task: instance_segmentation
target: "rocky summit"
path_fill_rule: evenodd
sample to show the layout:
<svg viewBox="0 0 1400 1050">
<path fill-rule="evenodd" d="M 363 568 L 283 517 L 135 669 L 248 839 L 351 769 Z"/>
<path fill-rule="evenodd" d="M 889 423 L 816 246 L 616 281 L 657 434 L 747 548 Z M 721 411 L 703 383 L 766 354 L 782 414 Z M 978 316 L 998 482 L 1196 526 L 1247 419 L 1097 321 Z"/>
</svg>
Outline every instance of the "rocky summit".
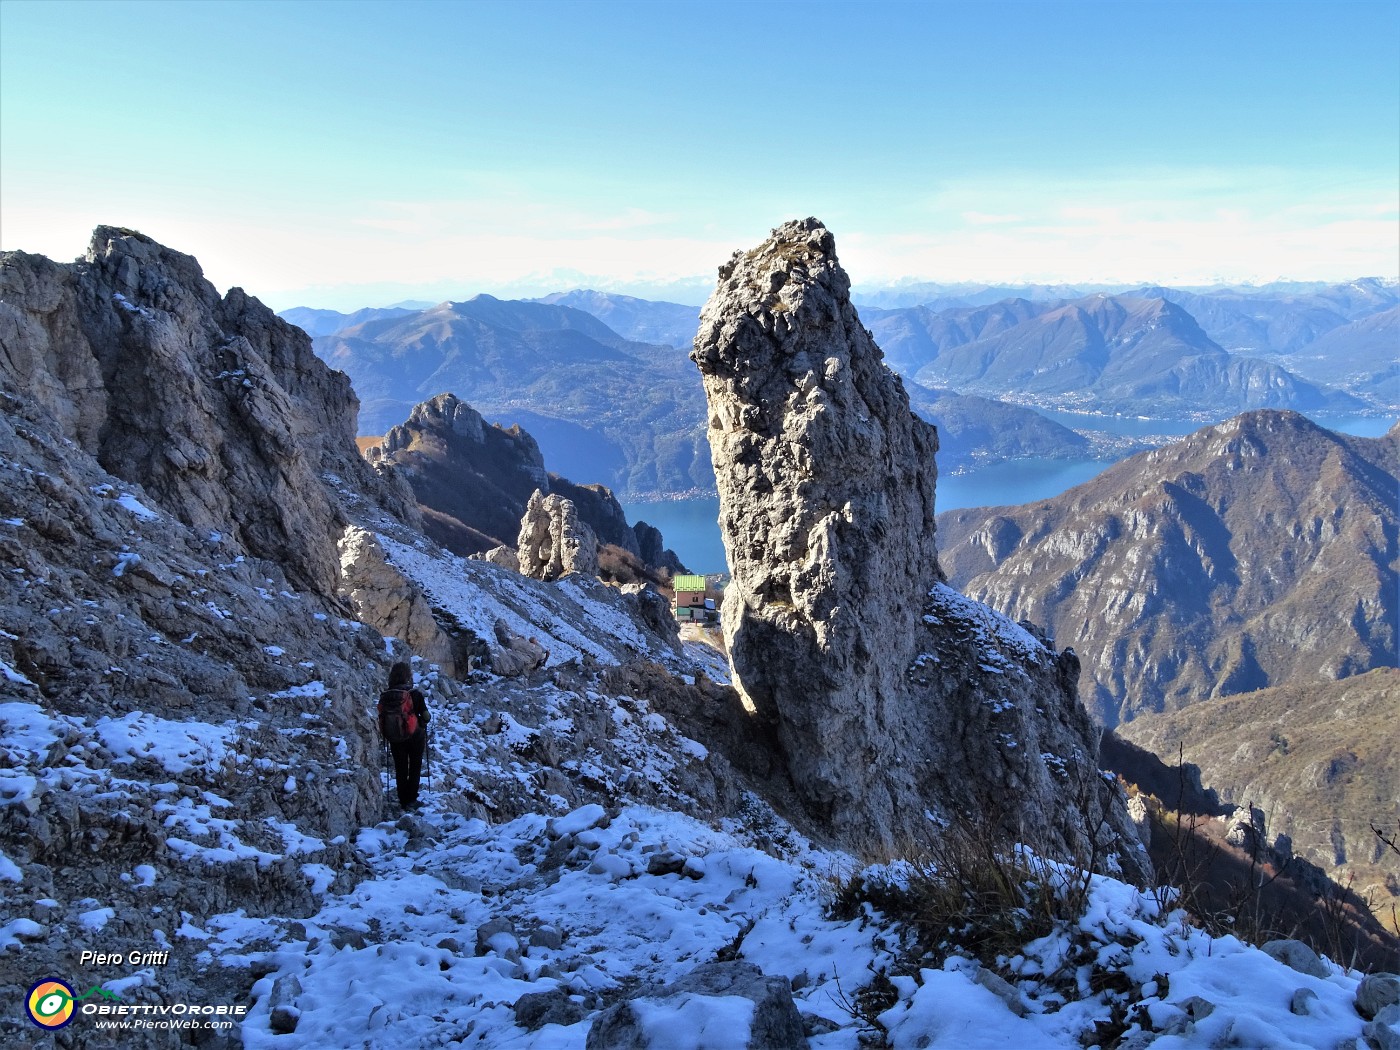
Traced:
<svg viewBox="0 0 1400 1050">
<path fill-rule="evenodd" d="M 1055 653 L 1041 636 L 965 598 L 944 584 L 935 542 L 936 431 L 912 415 L 905 390 L 856 314 L 830 232 L 814 219 L 786 223 L 754 250 L 736 253 L 720 270 L 717 289 L 703 311 L 692 357 L 702 373 L 709 407 L 709 438 L 719 487 L 721 524 L 733 581 L 725 594 L 723 625 L 736 684 L 759 719 L 774 724 L 789 773 L 807 813 L 848 845 L 877 851 L 926 839 L 938 821 L 976 813 L 978 822 L 1045 829 L 1048 849 L 1076 853 L 1107 846 L 1130 871 L 1147 862 L 1129 831 L 1122 800 L 1098 775 L 1096 737 L 1075 693 L 1078 663 L 1072 652 Z"/>
</svg>

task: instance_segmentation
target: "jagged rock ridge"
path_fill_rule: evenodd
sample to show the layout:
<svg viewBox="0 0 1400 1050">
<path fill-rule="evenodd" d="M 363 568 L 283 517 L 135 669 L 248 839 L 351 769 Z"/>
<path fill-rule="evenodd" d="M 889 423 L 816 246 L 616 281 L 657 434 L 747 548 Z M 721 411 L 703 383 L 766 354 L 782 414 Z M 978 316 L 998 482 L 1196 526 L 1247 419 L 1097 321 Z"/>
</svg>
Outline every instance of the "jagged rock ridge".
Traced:
<svg viewBox="0 0 1400 1050">
<path fill-rule="evenodd" d="M 369 710 L 395 660 L 437 656 L 451 669 L 452 616 L 427 588 L 451 588 L 462 639 L 501 619 L 538 638 L 562 664 L 678 659 L 674 634 L 656 633 L 654 603 L 583 578 L 557 588 L 482 563 L 453 561 L 417 533 L 413 495 L 363 461 L 354 444 L 355 401 L 348 382 L 310 354 L 307 337 L 235 288 L 221 299 L 191 259 L 130 231 L 101 227 L 86 257 L 68 266 L 22 252 L 0 254 L 0 769 L 0 879 L 5 887 L 0 951 L 24 964 L 0 966 L 0 988 L 17 1003 L 38 972 L 96 983 L 114 977 L 110 968 L 79 966 L 72 945 L 96 899 L 103 903 L 102 945 L 121 952 L 176 942 L 220 912 L 290 918 L 315 913 L 320 895 L 352 888 L 367 871 L 352 839 L 383 815 L 378 748 Z M 122 992 L 137 1003 L 248 1001 L 249 972 L 177 951 L 155 981 Z M 497 786 L 480 777 L 450 805 L 480 816 L 509 813 L 519 792 L 512 775 Z M 421 659 L 416 662 L 434 710 L 455 706 L 469 719 L 468 691 Z M 573 747 L 610 755 L 617 727 L 601 715 L 610 736 L 594 730 L 551 746 L 558 761 Z M 563 774 L 550 779 L 550 792 L 573 801 L 592 800 L 597 789 Z M 734 791 L 719 762 L 692 763 L 715 794 Z M 413 640 L 419 652 L 379 634 L 380 625 Z M 90 1027 L 72 1045 L 110 1045 Z M 26 1021 L 0 1018 L 0 1042 Z M 166 1045 L 167 1031 L 129 1045 Z"/>
<path fill-rule="evenodd" d="M 405 422 L 391 428 L 379 441 L 365 448 L 365 457 L 381 471 L 396 473 L 411 487 L 419 505 L 426 534 L 460 556 L 487 552 L 501 545 L 514 547 L 530 499 L 535 492 L 556 494 L 573 502 L 580 520 L 592 530 L 600 543 L 613 545 L 650 569 L 682 570 L 676 554 L 665 549 L 658 532 L 643 521 L 631 526 L 611 490 L 600 484 L 578 484 L 548 471 L 538 443 L 518 425 L 507 428 L 487 422 L 479 412 L 449 392 L 416 405 Z"/>
<path fill-rule="evenodd" d="M 307 336 L 235 287 L 222 300 L 193 259 L 129 231 L 98 227 L 86 256 L 68 267 L 21 252 L 7 254 L 0 282 L 0 345 L 8 378 L 55 416 L 67 436 L 114 474 L 141 485 L 193 529 L 207 532 L 230 528 L 251 553 L 284 561 L 290 577 L 324 595 L 334 594 L 338 572 L 334 543 L 345 520 L 322 475 L 344 479 L 411 522 L 417 521 L 410 499 L 382 485 L 353 452 L 357 405 L 347 379 L 318 362 Z"/>
<path fill-rule="evenodd" d="M 845 842 L 883 850 L 930 834 L 928 811 L 973 814 L 989 824 L 1046 828 L 1051 849 L 1073 850 L 1104 829 L 1131 869 L 1141 860 L 1120 799 L 1098 777 L 1096 737 L 1073 691 L 1078 661 L 944 586 L 935 543 L 936 431 L 911 414 L 908 397 L 855 312 L 831 234 L 815 219 L 785 223 L 753 251 L 736 253 L 720 270 L 717 290 L 704 309 L 692 356 L 705 379 L 712 457 L 720 490 L 722 530 L 733 580 L 725 594 L 723 625 L 735 679 L 760 719 L 775 722 L 789 771 L 809 814 Z"/>
</svg>

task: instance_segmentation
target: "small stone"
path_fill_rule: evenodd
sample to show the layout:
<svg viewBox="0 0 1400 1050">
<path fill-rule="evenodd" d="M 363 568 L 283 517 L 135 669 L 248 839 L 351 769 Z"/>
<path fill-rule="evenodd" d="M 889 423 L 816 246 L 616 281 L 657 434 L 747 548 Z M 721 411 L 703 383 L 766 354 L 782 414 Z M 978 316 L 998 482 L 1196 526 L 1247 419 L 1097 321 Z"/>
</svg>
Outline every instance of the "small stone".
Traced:
<svg viewBox="0 0 1400 1050">
<path fill-rule="evenodd" d="M 1400 1050 L 1400 1031 L 1388 1024 L 1381 1023 L 1378 1019 L 1365 1024 L 1362 1029 L 1363 1037 L 1373 1050 Z"/>
<path fill-rule="evenodd" d="M 300 1010 L 294 1006 L 288 1005 L 283 1005 L 272 1008 L 269 1022 L 271 1030 L 277 1034 L 288 1034 L 295 1031 L 299 1022 Z"/>
<path fill-rule="evenodd" d="M 541 926 L 532 931 L 529 936 L 529 943 L 533 946 L 541 947 L 551 950 L 558 950 L 562 948 L 563 938 L 562 932 L 553 926 Z"/>
<path fill-rule="evenodd" d="M 678 873 L 682 871 L 686 863 L 685 857 L 671 850 L 663 850 L 652 854 L 648 859 L 647 871 L 649 875 L 661 876 Z"/>
<path fill-rule="evenodd" d="M 973 978 L 974 982 L 998 997 L 1018 1016 L 1026 1015 L 1026 1009 L 1017 990 L 1008 982 L 990 970 L 981 967 Z"/>
<path fill-rule="evenodd" d="M 1301 1016 L 1306 1016 L 1312 1013 L 1314 1003 L 1318 1000 L 1318 996 L 1313 990 L 1304 988 L 1295 991 L 1290 1002 L 1290 1013 Z"/>
<path fill-rule="evenodd" d="M 577 836 L 598 827 L 607 827 L 609 822 L 606 810 L 599 804 L 588 804 L 560 817 L 551 817 L 546 822 L 546 833 L 549 838 L 556 839 L 572 835 Z"/>
<path fill-rule="evenodd" d="M 1216 1008 L 1215 1004 L 1199 996 L 1192 996 L 1176 1004 L 1189 1018 L 1193 1022 L 1197 1022 L 1211 1015 Z"/>
<path fill-rule="evenodd" d="M 357 949 L 364 948 L 364 934 L 357 930 L 349 930 L 343 927 L 335 927 L 330 933 L 330 947 L 335 948 L 352 948 Z"/>
<path fill-rule="evenodd" d="M 274 983 L 269 1000 L 270 1010 L 270 1027 L 275 1034 L 286 1034 L 296 1030 L 301 1011 L 294 1005 L 294 1001 L 302 992 L 302 987 L 297 976 L 288 974 L 278 978 Z"/>
<path fill-rule="evenodd" d="M 499 956 L 512 962 L 518 963 L 520 959 L 520 944 L 515 932 L 513 924 L 508 919 L 496 918 L 482 925 L 477 929 L 476 956 L 482 956 L 494 951 Z"/>
<path fill-rule="evenodd" d="M 575 1024 L 584 1019 L 588 1012 L 581 1003 L 575 1001 L 562 988 L 551 991 L 525 994 L 518 999 L 514 1007 L 517 1024 L 529 1031 L 535 1031 L 549 1024 L 568 1026 Z"/>
</svg>

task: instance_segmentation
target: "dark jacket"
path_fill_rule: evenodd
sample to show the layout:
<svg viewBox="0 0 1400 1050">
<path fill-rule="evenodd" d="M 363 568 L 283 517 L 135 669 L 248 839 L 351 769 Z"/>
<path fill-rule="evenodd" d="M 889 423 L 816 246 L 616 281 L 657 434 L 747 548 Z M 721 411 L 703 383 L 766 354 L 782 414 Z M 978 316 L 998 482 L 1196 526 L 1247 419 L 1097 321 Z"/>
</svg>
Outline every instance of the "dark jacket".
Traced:
<svg viewBox="0 0 1400 1050">
<path fill-rule="evenodd" d="M 426 707 L 424 694 L 416 688 L 409 688 L 413 703 L 413 709 L 418 721 L 418 727 L 416 736 L 426 736 L 426 725 L 430 720 L 430 715 Z M 393 687 L 381 693 L 380 701 L 381 705 L 386 702 L 393 703 L 398 701 L 398 695 L 403 691 L 403 687 Z"/>
</svg>

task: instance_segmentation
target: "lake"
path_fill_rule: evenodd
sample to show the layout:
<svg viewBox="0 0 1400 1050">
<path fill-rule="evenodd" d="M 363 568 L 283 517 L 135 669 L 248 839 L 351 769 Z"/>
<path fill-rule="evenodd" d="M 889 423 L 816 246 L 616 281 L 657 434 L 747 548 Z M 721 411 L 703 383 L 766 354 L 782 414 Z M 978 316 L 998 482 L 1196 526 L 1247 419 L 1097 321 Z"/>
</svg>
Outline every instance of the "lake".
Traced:
<svg viewBox="0 0 1400 1050">
<path fill-rule="evenodd" d="M 1022 503 L 1053 496 L 1092 478 L 1112 464 L 1102 460 L 1067 461 L 1057 460 L 1024 460 L 999 463 L 959 476 L 939 476 L 935 498 L 940 511 L 966 507 Z M 717 496 L 665 502 L 623 504 L 629 522 L 644 521 L 660 529 L 668 547 L 674 550 L 686 566 L 697 573 L 726 572 L 727 566 L 718 523 L 719 501 Z"/>
<path fill-rule="evenodd" d="M 959 475 L 941 475 L 937 481 L 936 500 L 939 512 L 967 507 L 1013 505 L 1053 497 L 1096 476 L 1114 463 L 1106 460 L 1020 460 L 998 463 Z M 719 501 L 717 496 L 676 501 L 644 503 L 623 502 L 628 522 L 645 521 L 661 530 L 667 544 L 688 568 L 697 573 L 712 573 L 728 571 L 718 524 Z M 1206 424 L 1173 420 L 1094 416 L 1071 413 L 1042 412 L 1057 421 L 1080 430 L 1093 429 L 1126 436 L 1184 435 L 1199 429 Z M 1383 436 L 1395 422 L 1394 418 L 1348 416 L 1344 417 L 1319 417 L 1317 422 L 1334 430 L 1363 437 Z"/>
</svg>

